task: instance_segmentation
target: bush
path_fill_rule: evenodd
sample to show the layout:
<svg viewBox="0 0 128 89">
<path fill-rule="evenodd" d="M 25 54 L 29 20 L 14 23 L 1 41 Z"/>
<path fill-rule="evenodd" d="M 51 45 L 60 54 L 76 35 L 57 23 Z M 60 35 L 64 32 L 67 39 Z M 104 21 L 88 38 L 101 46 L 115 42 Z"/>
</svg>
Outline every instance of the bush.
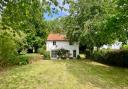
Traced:
<svg viewBox="0 0 128 89">
<path fill-rule="evenodd" d="M 28 56 L 24 55 L 20 55 L 18 58 L 17 66 L 18 65 L 24 65 L 29 64 L 30 58 Z"/>
<path fill-rule="evenodd" d="M 46 51 L 43 53 L 44 60 L 50 60 L 50 52 Z"/>
<path fill-rule="evenodd" d="M 19 60 L 18 59 L 18 51 L 20 54 L 20 49 L 22 49 L 22 45 L 23 47 L 25 40 L 24 42 L 25 36 L 22 35 L 23 32 L 18 32 L 18 33 L 14 30 L 10 28 L 6 27 L 5 26 L 3 30 L 3 27 L 0 27 L 0 66 L 4 66 L 2 67 L 9 65 L 13 65 L 17 64 Z"/>
<path fill-rule="evenodd" d="M 39 48 L 38 53 L 42 54 L 44 58 L 44 60 L 49 60 L 50 58 L 50 52 L 46 51 L 46 47 L 44 46 L 41 47 L 43 48 Z"/>
<path fill-rule="evenodd" d="M 115 50 L 117 51 L 113 51 L 109 52 L 104 56 L 103 61 L 105 63 L 112 65 L 120 66 L 124 67 L 128 67 L 128 50 Z"/>
<path fill-rule="evenodd" d="M 96 60 L 94 61 L 102 62 L 102 63 L 116 66 L 124 67 L 128 67 L 128 50 L 115 50 L 115 51 L 101 52 L 94 52 L 94 57 L 92 57 Z"/>
<path fill-rule="evenodd" d="M 128 45 L 124 45 L 123 44 L 122 49 L 128 49 Z"/>
<path fill-rule="evenodd" d="M 16 43 L 15 42 L 9 34 L 5 32 L 1 32 L 0 35 L 0 66 L 4 66 L 16 64 L 17 60 L 17 56 L 18 54 L 16 50 Z"/>
<path fill-rule="evenodd" d="M 69 58 L 71 54 L 70 54 L 68 50 L 64 49 L 60 49 L 56 50 L 58 57 L 59 58 L 64 59 Z"/>
<path fill-rule="evenodd" d="M 81 59 L 80 55 L 77 55 L 77 59 Z"/>
<path fill-rule="evenodd" d="M 98 51 L 94 51 L 93 56 L 92 54 L 92 58 L 98 60 L 103 59 L 104 56 L 106 52 L 104 51 L 100 51 L 102 50 Z"/>
<path fill-rule="evenodd" d="M 23 65 L 30 64 L 34 62 L 42 59 L 42 56 L 38 54 L 27 54 L 23 55 L 19 55 L 17 59 L 17 65 Z"/>
<path fill-rule="evenodd" d="M 27 50 L 22 50 L 20 53 L 20 55 L 24 55 L 27 54 Z"/>
<path fill-rule="evenodd" d="M 46 51 L 46 49 L 43 45 L 42 47 L 38 49 L 38 53 L 42 54 L 43 55 Z"/>
</svg>

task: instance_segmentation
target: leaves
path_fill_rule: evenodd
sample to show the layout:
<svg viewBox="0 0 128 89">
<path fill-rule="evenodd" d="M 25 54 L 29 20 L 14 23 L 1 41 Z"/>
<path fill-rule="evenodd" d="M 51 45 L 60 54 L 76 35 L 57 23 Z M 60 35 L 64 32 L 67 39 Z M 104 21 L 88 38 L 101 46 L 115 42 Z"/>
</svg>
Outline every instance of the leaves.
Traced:
<svg viewBox="0 0 128 89">
<path fill-rule="evenodd" d="M 44 43 L 45 40 L 47 35 L 47 31 L 44 29 L 46 29 L 45 22 L 43 19 L 43 12 L 39 1 L 37 0 L 31 1 L 30 3 L 30 0 L 26 1 L 27 0 L 22 0 L 15 2 L 16 1 L 12 1 L 8 2 L 7 6 L 2 15 L 2 25 L 5 26 L 11 27 L 14 31 L 18 32 L 22 31 L 23 32 L 27 35 L 26 37 L 28 46 L 32 46 L 31 47 L 35 46 L 35 45 L 39 47 L 40 45 Z M 42 39 L 43 37 L 44 39 L 44 40 Z"/>
</svg>

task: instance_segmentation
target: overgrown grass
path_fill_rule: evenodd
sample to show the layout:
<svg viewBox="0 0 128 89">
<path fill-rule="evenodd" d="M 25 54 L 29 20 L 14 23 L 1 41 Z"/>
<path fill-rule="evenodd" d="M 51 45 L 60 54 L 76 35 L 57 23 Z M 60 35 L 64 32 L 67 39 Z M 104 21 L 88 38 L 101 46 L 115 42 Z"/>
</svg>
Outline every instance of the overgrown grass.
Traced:
<svg viewBox="0 0 128 89">
<path fill-rule="evenodd" d="M 62 60 L 58 61 L 46 60 L 41 60 L 43 61 L 36 62 L 33 64 L 26 65 L 22 66 L 13 67 L 1 72 L 0 75 L 0 89 L 123 89 L 128 88 L 128 69 L 123 68 L 106 66 L 101 64 L 89 61 L 81 60 Z"/>
</svg>

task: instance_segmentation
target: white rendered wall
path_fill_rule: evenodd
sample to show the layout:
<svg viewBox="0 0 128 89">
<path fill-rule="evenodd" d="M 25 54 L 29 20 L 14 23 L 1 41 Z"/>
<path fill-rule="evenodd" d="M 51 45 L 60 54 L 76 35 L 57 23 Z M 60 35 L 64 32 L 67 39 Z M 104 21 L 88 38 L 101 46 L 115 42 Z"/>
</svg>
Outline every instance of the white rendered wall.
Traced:
<svg viewBox="0 0 128 89">
<path fill-rule="evenodd" d="M 52 50 L 61 49 L 62 48 L 70 51 L 71 55 L 72 58 L 73 56 L 73 50 L 76 50 L 76 56 L 79 55 L 79 44 L 77 43 L 72 44 L 74 45 L 70 45 L 68 41 L 56 41 L 56 45 L 53 45 L 53 41 L 47 41 L 46 44 L 46 49 L 48 52 L 49 50 L 51 55 L 51 49 Z"/>
<path fill-rule="evenodd" d="M 114 44 L 108 45 L 104 45 L 99 49 L 109 49 L 107 48 L 114 49 L 120 49 L 122 46 L 122 42 L 118 42 L 117 40 Z"/>
</svg>

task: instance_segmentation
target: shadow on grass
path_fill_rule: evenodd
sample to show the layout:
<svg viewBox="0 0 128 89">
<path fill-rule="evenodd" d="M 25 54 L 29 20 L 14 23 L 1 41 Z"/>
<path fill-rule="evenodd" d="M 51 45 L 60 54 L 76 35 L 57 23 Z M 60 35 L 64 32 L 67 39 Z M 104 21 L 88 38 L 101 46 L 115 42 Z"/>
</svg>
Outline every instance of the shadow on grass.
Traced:
<svg viewBox="0 0 128 89">
<path fill-rule="evenodd" d="M 90 84 L 91 87 L 107 88 L 118 88 L 116 89 L 121 88 L 128 87 L 128 78 L 127 73 L 128 75 L 128 70 L 124 68 L 115 67 L 111 67 L 110 65 L 110 67 L 99 65 L 95 65 L 92 61 L 86 60 L 87 61 L 83 60 L 71 60 L 65 61 L 67 60 L 64 60 L 60 61 L 56 61 L 59 62 L 63 62 L 65 63 L 67 68 L 67 72 L 68 72 L 73 75 L 73 76 L 77 78 L 78 83 L 83 84 L 81 85 L 86 85 Z"/>
</svg>

